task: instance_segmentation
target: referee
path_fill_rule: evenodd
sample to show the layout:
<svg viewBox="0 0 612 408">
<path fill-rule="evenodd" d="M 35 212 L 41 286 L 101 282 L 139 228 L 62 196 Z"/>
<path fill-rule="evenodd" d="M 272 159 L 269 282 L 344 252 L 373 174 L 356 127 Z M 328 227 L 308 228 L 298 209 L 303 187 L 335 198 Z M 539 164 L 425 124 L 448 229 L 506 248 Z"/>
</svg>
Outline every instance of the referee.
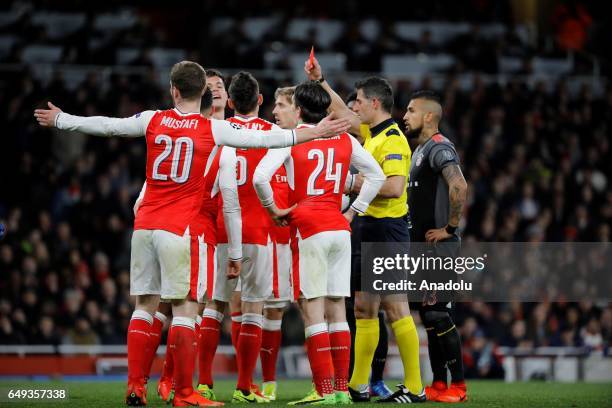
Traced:
<svg viewBox="0 0 612 408">
<path fill-rule="evenodd" d="M 442 108 L 439 97 L 431 91 L 419 91 L 412 95 L 404 119 L 408 138 L 417 142 L 410 171 L 409 196 L 409 204 L 412 227 L 410 231 L 412 242 L 447 243 L 433 247 L 431 256 L 454 256 L 459 248 L 460 240 L 456 232 L 466 198 L 467 185 L 460 168 L 458 156 L 453 144 L 441 134 L 438 127 L 442 116 Z M 461 402 L 467 400 L 464 378 L 460 337 L 451 317 L 452 302 L 438 298 L 434 292 L 424 298 L 420 308 L 420 315 L 427 332 L 430 361 L 434 379 L 432 386 L 426 387 L 427 399 L 440 402 Z M 431 278 L 442 278 L 445 271 L 436 271 L 436 276 Z M 447 368 L 451 377 L 451 386 L 447 386 Z M 451 271 L 448 278 L 453 279 L 455 273 Z"/>
<path fill-rule="evenodd" d="M 351 112 L 341 99 L 323 78 L 319 64 L 315 59 L 313 64 L 306 60 L 305 67 L 309 79 L 319 81 L 332 97 L 331 109 L 338 116 L 347 117 L 351 122 L 351 133 L 360 136 L 365 148 L 378 162 L 387 178 L 377 197 L 373 200 L 365 214 L 359 217 L 352 231 L 359 243 L 361 237 L 369 242 L 393 242 L 406 243 L 410 240 L 407 217 L 407 198 L 406 187 L 410 165 L 411 151 L 406 138 L 391 116 L 393 105 L 393 94 L 390 84 L 385 79 L 377 77 L 367 78 L 355 84 L 357 95 L 353 109 L 355 113 Z M 372 363 L 379 338 L 378 312 L 382 305 L 397 341 L 404 370 L 404 381 L 396 392 L 377 401 L 402 403 L 415 402 L 425 402 L 426 398 L 421 381 L 419 361 L 419 341 L 416 327 L 410 312 L 406 295 L 383 295 L 368 293 L 361 286 L 361 265 L 360 252 L 353 252 L 351 285 L 355 290 L 355 307 L 356 329 L 354 349 L 355 360 L 349 388 L 353 402 L 370 401 L 368 382 Z M 358 192 L 363 181 L 362 176 L 355 176 L 351 192 Z"/>
</svg>

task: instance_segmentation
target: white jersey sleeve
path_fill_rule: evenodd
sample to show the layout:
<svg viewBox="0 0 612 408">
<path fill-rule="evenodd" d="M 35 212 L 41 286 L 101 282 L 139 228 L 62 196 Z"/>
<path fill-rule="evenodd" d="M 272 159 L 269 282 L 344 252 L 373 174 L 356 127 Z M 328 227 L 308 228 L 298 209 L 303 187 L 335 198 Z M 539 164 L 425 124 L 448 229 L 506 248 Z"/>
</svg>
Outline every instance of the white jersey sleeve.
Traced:
<svg viewBox="0 0 612 408">
<path fill-rule="evenodd" d="M 238 260 L 242 258 L 242 228 L 241 209 L 238 194 L 236 173 L 237 161 L 235 149 L 230 147 L 223 147 L 221 153 L 219 164 L 219 174 L 218 181 L 223 203 L 223 216 L 228 238 L 228 258 L 232 260 Z"/>
<path fill-rule="evenodd" d="M 271 179 L 278 169 L 281 166 L 288 160 L 291 155 L 291 148 L 289 147 L 279 149 L 270 149 L 259 163 L 254 172 L 253 179 L 253 184 L 259 199 L 264 207 L 268 207 L 274 204 L 273 190 L 270 183 Z"/>
<path fill-rule="evenodd" d="M 380 166 L 371 154 L 363 148 L 363 147 L 354 137 L 350 136 L 352 144 L 351 164 L 363 175 L 365 179 L 361 188 L 360 192 L 355 200 L 351 205 L 352 209 L 361 214 L 365 213 L 372 200 L 376 197 L 379 191 L 382 187 L 386 179 L 386 177 Z"/>
<path fill-rule="evenodd" d="M 63 112 L 59 113 L 56 117 L 55 122 L 55 126 L 59 129 L 72 131 L 76 131 L 97 136 L 111 136 L 134 137 L 144 136 L 149 123 L 157 111 L 145 111 L 128 118 L 116 118 L 100 116 L 85 117 L 73 115 Z"/>
<path fill-rule="evenodd" d="M 296 143 L 296 136 L 294 130 L 287 130 L 278 128 L 267 131 L 247 129 L 228 121 L 222 120 L 211 119 L 211 130 L 216 144 L 241 148 L 275 148 L 291 146 Z"/>
</svg>

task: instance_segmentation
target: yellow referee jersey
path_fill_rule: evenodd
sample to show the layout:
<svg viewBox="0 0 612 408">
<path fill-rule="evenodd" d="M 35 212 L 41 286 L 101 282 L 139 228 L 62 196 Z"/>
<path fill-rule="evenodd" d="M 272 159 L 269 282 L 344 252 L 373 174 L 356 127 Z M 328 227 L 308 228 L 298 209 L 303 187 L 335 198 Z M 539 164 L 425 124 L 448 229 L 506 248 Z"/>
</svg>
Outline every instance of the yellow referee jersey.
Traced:
<svg viewBox="0 0 612 408">
<path fill-rule="evenodd" d="M 411 157 L 411 150 L 406 138 L 395 121 L 390 118 L 372 128 L 365 124 L 360 125 L 361 134 L 364 140 L 364 147 L 374 157 L 381 167 L 386 176 L 393 176 L 400 175 L 405 177 L 407 183 L 409 176 L 409 172 Z M 371 203 L 364 215 L 370 216 L 376 218 L 383 218 L 388 217 L 397 218 L 406 215 L 408 211 L 407 202 L 407 192 L 405 188 L 402 196 L 398 198 L 388 198 L 376 197 Z"/>
</svg>

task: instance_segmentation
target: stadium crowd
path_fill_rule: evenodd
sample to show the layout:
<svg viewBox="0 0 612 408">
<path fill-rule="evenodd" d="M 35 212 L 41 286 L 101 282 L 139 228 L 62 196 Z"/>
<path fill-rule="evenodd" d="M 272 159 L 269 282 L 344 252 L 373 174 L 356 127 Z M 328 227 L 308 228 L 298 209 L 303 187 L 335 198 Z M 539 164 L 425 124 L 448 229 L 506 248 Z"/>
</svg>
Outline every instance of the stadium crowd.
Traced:
<svg viewBox="0 0 612 408">
<path fill-rule="evenodd" d="M 49 83 L 40 83 L 26 66 L 21 69 L 4 72 L 0 81 L 0 118 L 4 131 L 0 169 L 0 220 L 6 227 L 6 236 L 0 242 L 0 344 L 123 344 L 133 305 L 129 296 L 129 254 L 133 204 L 142 186 L 146 151 L 144 141 L 91 138 L 38 128 L 30 112 L 50 99 L 62 109 L 81 115 L 129 116 L 155 106 L 170 106 L 167 90 L 152 84 L 153 68 L 149 76 L 114 74 L 107 83 L 94 71 L 72 91 L 58 72 Z M 562 78 L 552 88 L 543 82 L 531 86 L 517 79 L 505 85 L 487 84 L 476 74 L 467 91 L 461 87 L 454 73 L 448 73 L 442 90 L 445 107 L 444 133 L 456 143 L 469 185 L 469 200 L 461 227 L 463 238 L 487 241 L 611 241 L 612 220 L 612 154 L 608 135 L 612 126 L 612 87 L 606 88 L 598 97 L 586 83 L 577 93 L 572 93 Z M 499 346 L 585 346 L 595 350 L 605 350 L 612 345 L 612 304 L 589 302 L 572 303 L 555 299 L 541 303 L 462 303 L 457 306 L 456 319 L 463 337 L 466 377 L 498 377 L 502 375 Z M 400 124 L 411 90 L 432 87 L 426 76 L 422 84 L 403 80 L 391 82 L 396 93 L 394 115 Z M 270 120 L 275 87 L 287 85 L 287 81 L 260 77 L 264 99 L 263 116 Z M 303 344 L 303 327 L 295 324 L 283 326 L 283 344 Z M 63 62 L 115 63 L 111 60 L 81 60 L 81 51 Z M 345 97 L 353 84 L 337 82 L 337 88 Z M 296 308 L 284 316 L 292 322 L 299 321 Z M 375 66 L 348 65 L 354 69 L 376 70 Z M 136 33 L 132 36 L 142 41 L 148 36 Z M 12 53 L 5 61 L 19 62 Z M 218 60 L 220 67 L 235 62 Z M 223 341 L 230 342 L 228 328 Z"/>
</svg>

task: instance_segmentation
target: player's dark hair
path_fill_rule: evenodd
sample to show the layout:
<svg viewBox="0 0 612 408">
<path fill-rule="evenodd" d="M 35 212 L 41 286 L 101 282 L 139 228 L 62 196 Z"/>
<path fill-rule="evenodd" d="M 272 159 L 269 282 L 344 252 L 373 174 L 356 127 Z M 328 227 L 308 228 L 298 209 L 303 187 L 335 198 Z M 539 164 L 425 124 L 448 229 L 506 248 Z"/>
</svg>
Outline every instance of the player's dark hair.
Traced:
<svg viewBox="0 0 612 408">
<path fill-rule="evenodd" d="M 215 69 L 206 69 L 206 76 L 209 77 L 219 77 L 225 84 L 225 78 L 220 71 L 219 71 Z"/>
<path fill-rule="evenodd" d="M 212 91 L 207 87 L 206 86 L 201 102 L 201 111 L 205 111 L 211 108 L 212 106 L 213 100 Z"/>
<path fill-rule="evenodd" d="M 181 61 L 173 66 L 170 73 L 171 84 L 178 90 L 182 98 L 187 99 L 195 99 L 201 97 L 203 89 L 206 87 L 206 74 L 204 69 L 197 63 L 190 61 Z"/>
<path fill-rule="evenodd" d="M 327 116 L 327 110 L 331 104 L 331 98 L 327 91 L 316 81 L 307 81 L 295 87 L 294 99 L 296 107 L 300 108 L 301 112 L 301 119 L 306 123 L 317 123 Z"/>
<path fill-rule="evenodd" d="M 259 91 L 259 86 L 257 81 L 249 72 L 241 71 L 233 76 L 228 90 L 228 94 L 234 105 L 236 113 L 242 114 L 246 114 L 253 111 L 257 106 Z"/>
<path fill-rule="evenodd" d="M 410 100 L 417 99 L 421 99 L 433 101 L 441 105 L 441 99 L 440 95 L 436 92 L 432 90 L 418 90 L 414 92 L 410 95 Z"/>
<path fill-rule="evenodd" d="M 355 83 L 355 87 L 357 90 L 361 89 L 366 97 L 366 98 L 371 99 L 375 98 L 379 100 L 384 111 L 390 113 L 393 107 L 394 101 L 392 87 L 386 79 L 379 77 L 368 77 Z"/>
<path fill-rule="evenodd" d="M 352 91 L 346 98 L 345 102 L 347 105 L 352 102 L 356 101 L 357 95 L 358 94 L 354 91 Z"/>
</svg>

